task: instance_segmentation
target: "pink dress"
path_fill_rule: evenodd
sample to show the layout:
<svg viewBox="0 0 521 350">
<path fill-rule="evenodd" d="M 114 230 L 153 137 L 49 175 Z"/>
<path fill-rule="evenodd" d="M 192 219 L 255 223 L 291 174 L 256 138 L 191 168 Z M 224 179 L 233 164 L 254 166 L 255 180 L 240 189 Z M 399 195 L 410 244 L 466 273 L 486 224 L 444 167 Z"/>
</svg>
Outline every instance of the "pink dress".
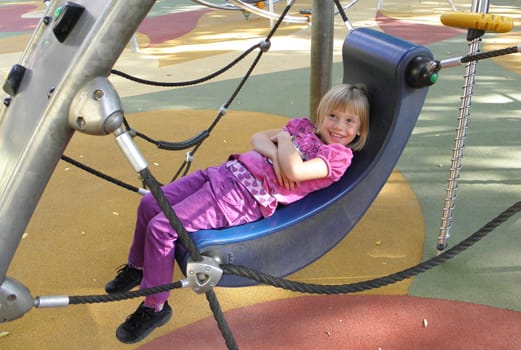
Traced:
<svg viewBox="0 0 521 350">
<path fill-rule="evenodd" d="M 351 149 L 339 144 L 335 144 L 325 145 L 315 133 L 313 124 L 308 118 L 290 119 L 284 129 L 293 137 L 293 142 L 300 154 L 303 160 L 309 160 L 317 157 L 323 159 L 328 168 L 328 176 L 324 178 L 301 182 L 297 187 L 290 191 L 278 184 L 273 167 L 268 159 L 256 151 L 252 151 L 232 157 L 244 165 L 247 169 L 258 181 L 253 189 L 255 192 L 260 184 L 264 192 L 270 194 L 272 199 L 269 203 L 263 202 L 259 202 L 263 208 L 263 216 L 267 217 L 273 214 L 278 204 L 286 205 L 292 203 L 301 199 L 311 192 L 327 187 L 340 179 L 351 163 L 353 154 Z"/>
</svg>

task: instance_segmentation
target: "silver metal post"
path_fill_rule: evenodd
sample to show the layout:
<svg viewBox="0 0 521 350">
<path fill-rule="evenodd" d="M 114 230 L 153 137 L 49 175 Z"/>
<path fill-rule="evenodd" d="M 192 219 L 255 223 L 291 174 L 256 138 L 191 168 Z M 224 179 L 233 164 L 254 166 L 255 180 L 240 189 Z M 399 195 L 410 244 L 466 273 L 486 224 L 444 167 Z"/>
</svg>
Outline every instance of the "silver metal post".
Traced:
<svg viewBox="0 0 521 350">
<path fill-rule="evenodd" d="M 334 5 L 333 1 L 314 0 L 312 10 L 313 15 L 311 39 L 311 60 L 310 64 L 311 68 L 310 79 L 310 107 L 309 116 L 312 121 L 316 121 L 316 110 L 321 97 L 328 91 L 331 86 L 332 76 L 332 66 L 334 27 Z"/>
</svg>

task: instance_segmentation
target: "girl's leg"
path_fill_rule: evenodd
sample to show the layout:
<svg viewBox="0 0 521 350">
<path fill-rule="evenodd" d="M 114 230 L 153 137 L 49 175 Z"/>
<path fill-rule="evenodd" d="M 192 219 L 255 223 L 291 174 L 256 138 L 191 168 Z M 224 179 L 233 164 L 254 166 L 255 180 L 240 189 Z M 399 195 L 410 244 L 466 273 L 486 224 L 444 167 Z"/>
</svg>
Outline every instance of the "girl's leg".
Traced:
<svg viewBox="0 0 521 350">
<path fill-rule="evenodd" d="M 145 235 L 144 258 L 144 265 L 143 278 L 140 286 L 142 289 L 169 283 L 172 281 L 175 258 L 175 244 L 179 234 L 171 227 L 170 223 L 163 213 L 160 213 L 150 221 Z M 227 224 L 224 216 L 210 194 L 209 184 L 205 183 L 198 191 L 184 201 L 174 206 L 173 208 L 176 214 L 183 224 L 186 230 L 190 232 L 200 229 L 214 227 L 223 227 Z M 170 292 L 164 292 L 145 297 L 145 306 L 156 308 L 156 311 L 168 298 Z"/>
<path fill-rule="evenodd" d="M 199 187 L 191 196 L 173 206 L 174 211 L 188 232 L 193 232 L 198 230 L 216 228 L 223 228 L 257 220 L 262 216 L 257 203 L 250 194 L 239 185 L 228 171 L 224 168 L 220 170 L 210 169 L 210 179 Z M 173 229 L 164 214 L 160 213 L 149 222 L 145 238 L 143 279 L 141 283 L 141 288 L 147 288 L 169 283 L 172 281 L 175 258 L 175 245 L 178 235 Z M 145 297 L 145 305 L 158 309 L 168 299 L 169 291 Z"/>
<path fill-rule="evenodd" d="M 162 212 L 156 200 L 152 194 L 148 192 L 140 201 L 138 208 L 133 241 L 130 249 L 128 261 L 131 266 L 142 268 L 144 264 L 144 239 L 148 224 L 153 218 Z M 202 171 L 197 171 L 193 173 L 168 184 L 163 186 L 162 190 L 168 202 L 172 205 L 180 202 L 202 186 L 206 179 Z"/>
</svg>

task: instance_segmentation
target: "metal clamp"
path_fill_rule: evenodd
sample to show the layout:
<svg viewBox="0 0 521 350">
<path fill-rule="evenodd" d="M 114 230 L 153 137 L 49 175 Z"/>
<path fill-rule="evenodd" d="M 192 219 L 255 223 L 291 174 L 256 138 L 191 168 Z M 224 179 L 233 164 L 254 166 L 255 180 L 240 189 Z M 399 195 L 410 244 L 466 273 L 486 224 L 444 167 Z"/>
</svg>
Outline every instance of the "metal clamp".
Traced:
<svg viewBox="0 0 521 350">
<path fill-rule="evenodd" d="M 14 320 L 21 317 L 33 307 L 33 299 L 28 288 L 16 280 L 7 277 L 0 285 L 0 323 Z"/>
<path fill-rule="evenodd" d="M 218 263 L 213 259 L 209 257 L 203 256 L 203 261 L 196 262 L 189 260 L 187 264 L 186 273 L 189 284 L 195 292 L 199 294 L 204 293 L 217 285 L 222 276 L 223 272 Z"/>
<path fill-rule="evenodd" d="M 114 88 L 106 77 L 98 77 L 86 83 L 79 91 L 78 91 L 71 104 L 69 115 L 69 125 L 74 129 L 81 132 L 92 135 L 104 135 L 109 134 L 120 128 L 123 122 L 123 114 L 120 100 L 118 95 Z"/>
</svg>

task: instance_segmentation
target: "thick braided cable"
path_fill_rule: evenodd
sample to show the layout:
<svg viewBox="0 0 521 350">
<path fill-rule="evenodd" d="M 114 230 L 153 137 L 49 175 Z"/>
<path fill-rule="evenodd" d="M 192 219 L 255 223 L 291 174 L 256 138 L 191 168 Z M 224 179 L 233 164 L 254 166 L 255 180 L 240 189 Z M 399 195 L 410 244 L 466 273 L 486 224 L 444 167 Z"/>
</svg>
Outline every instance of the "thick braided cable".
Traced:
<svg viewBox="0 0 521 350">
<path fill-rule="evenodd" d="M 194 261 L 198 262 L 202 261 L 202 257 L 198 249 L 172 208 L 165 196 L 160 186 L 160 184 L 153 176 L 149 169 L 147 168 L 139 172 L 139 173 L 144 182 L 150 190 L 158 205 L 168 220 L 171 226 L 177 233 L 180 241 L 187 250 Z"/>
<path fill-rule="evenodd" d="M 380 287 L 412 277 L 437 266 L 465 250 L 483 238 L 501 224 L 514 215 L 521 211 L 521 201 L 511 206 L 469 237 L 454 247 L 435 257 L 427 261 L 415 266 L 394 274 L 373 280 L 344 285 L 331 286 L 312 284 L 305 284 L 289 281 L 264 274 L 250 269 L 246 267 L 228 264 L 220 265 L 226 273 L 231 273 L 240 276 L 253 279 L 259 282 L 295 291 L 319 294 L 343 294 L 367 290 Z M 69 296 L 70 304 L 79 304 L 109 302 L 144 296 L 182 287 L 182 282 L 179 281 L 174 283 L 132 292 L 118 293 L 107 295 Z M 213 297 L 207 295 L 208 300 L 213 303 Z"/>
<path fill-rule="evenodd" d="M 437 256 L 415 266 L 390 275 L 375 279 L 351 284 L 337 285 L 324 285 L 300 283 L 279 278 L 256 271 L 250 269 L 246 267 L 230 264 L 223 264 L 221 267 L 225 273 L 231 274 L 252 279 L 264 284 L 271 285 L 275 287 L 301 292 L 315 294 L 344 294 L 358 292 L 381 287 L 401 281 L 419 274 L 437 266 L 465 250 L 480 240 L 509 218 L 517 213 L 521 210 L 521 201 L 516 203 L 501 213 L 469 237 L 450 249 Z"/>
<path fill-rule="evenodd" d="M 119 293 L 114 293 L 106 295 L 98 295 L 76 296 L 69 296 L 69 304 L 84 304 L 101 303 L 118 301 L 147 296 L 150 295 L 175 289 L 178 289 L 183 287 L 181 280 L 176 282 L 172 283 L 150 288 L 142 289 L 135 291 Z"/>
<path fill-rule="evenodd" d="M 141 177 L 150 189 L 151 192 L 170 224 L 176 231 L 181 242 L 189 253 L 192 260 L 198 262 L 203 260 L 200 252 L 167 200 L 158 183 L 149 170 L 146 168 L 140 172 Z M 234 350 L 238 348 L 235 341 L 213 290 L 209 290 L 206 294 L 210 304 L 214 317 L 218 324 L 218 326 L 229 347 Z"/>
<path fill-rule="evenodd" d="M 219 304 L 214 290 L 211 289 L 206 292 L 206 297 L 208 301 L 212 311 L 215 319 L 223 337 L 227 345 L 228 349 L 233 350 L 237 350 L 238 348 L 237 344 L 230 329 L 224 316 L 224 314 Z"/>
<path fill-rule="evenodd" d="M 501 56 L 510 54 L 517 53 L 521 50 L 519 46 L 512 46 L 514 47 L 510 47 L 496 50 L 468 55 L 461 58 L 460 62 L 462 63 L 466 63 L 483 59 L 486 59 Z"/>
</svg>

